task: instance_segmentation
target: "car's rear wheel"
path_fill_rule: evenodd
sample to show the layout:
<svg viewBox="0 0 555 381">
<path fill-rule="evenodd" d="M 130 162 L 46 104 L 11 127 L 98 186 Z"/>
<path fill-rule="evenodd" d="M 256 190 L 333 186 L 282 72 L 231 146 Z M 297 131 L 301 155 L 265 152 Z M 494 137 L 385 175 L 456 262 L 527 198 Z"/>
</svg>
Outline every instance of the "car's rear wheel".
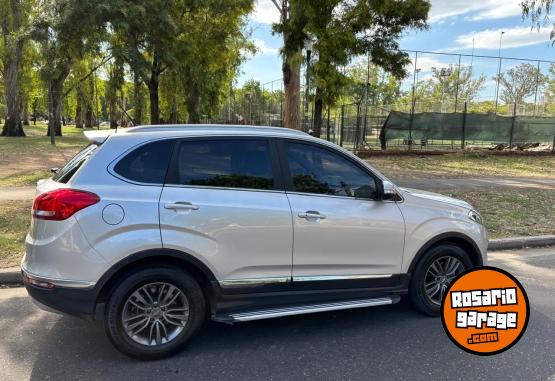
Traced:
<svg viewBox="0 0 555 381">
<path fill-rule="evenodd" d="M 443 297 L 449 285 L 457 275 L 472 267 L 472 263 L 468 254 L 465 250 L 454 244 L 447 243 L 435 246 L 427 251 L 417 265 L 412 277 L 409 292 L 411 301 L 416 308 L 427 315 L 436 316 L 440 314 L 441 305 Z"/>
<path fill-rule="evenodd" d="M 156 359 L 168 356 L 176 352 L 187 342 L 203 323 L 205 316 L 205 301 L 200 287 L 193 277 L 180 270 L 168 267 L 140 268 L 124 279 L 116 286 L 108 300 L 105 310 L 105 329 L 109 338 L 118 350 L 129 356 L 142 359 Z"/>
</svg>

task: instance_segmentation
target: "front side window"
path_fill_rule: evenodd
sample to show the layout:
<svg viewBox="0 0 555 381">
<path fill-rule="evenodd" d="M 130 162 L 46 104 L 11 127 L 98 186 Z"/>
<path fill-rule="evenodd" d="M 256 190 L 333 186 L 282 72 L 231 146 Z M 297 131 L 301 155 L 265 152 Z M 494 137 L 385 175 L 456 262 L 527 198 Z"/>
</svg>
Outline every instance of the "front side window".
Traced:
<svg viewBox="0 0 555 381">
<path fill-rule="evenodd" d="M 148 184 L 163 184 L 174 144 L 174 140 L 161 140 L 145 144 L 135 149 L 129 153 L 114 166 L 114 171 L 119 175 L 132 181 Z"/>
<path fill-rule="evenodd" d="M 180 144 L 176 157 L 176 169 L 168 181 L 173 184 L 184 185 L 268 190 L 274 189 L 274 180 L 269 143 L 264 140 L 212 140 L 210 141 L 185 141 Z"/>
<path fill-rule="evenodd" d="M 311 145 L 299 143 L 285 143 L 285 151 L 294 191 L 298 192 L 371 199 L 377 199 L 377 188 L 375 179 L 353 163 L 343 157 L 328 150 Z"/>
</svg>

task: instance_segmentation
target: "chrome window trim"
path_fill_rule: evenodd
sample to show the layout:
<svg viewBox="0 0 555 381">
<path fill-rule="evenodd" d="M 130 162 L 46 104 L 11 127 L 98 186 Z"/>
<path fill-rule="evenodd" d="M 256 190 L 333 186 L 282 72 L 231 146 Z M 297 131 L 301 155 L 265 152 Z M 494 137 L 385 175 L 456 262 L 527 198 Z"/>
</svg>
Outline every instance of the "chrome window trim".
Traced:
<svg viewBox="0 0 555 381">
<path fill-rule="evenodd" d="M 301 195 L 315 197 L 325 197 L 330 198 L 347 199 L 356 201 L 373 202 L 381 202 L 381 200 L 371 199 L 361 198 L 357 198 L 349 196 L 341 196 L 325 194 L 312 193 L 304 192 L 290 191 L 286 191 L 287 194 L 296 195 Z"/>
<path fill-rule="evenodd" d="M 267 189 L 268 190 L 263 189 L 245 188 L 221 187 L 212 186 L 196 185 L 189 185 L 169 184 L 167 183 L 162 186 L 170 188 L 180 188 L 203 189 L 219 190 L 234 191 L 241 191 L 254 192 L 277 193 L 282 193 L 280 194 L 287 193 L 283 190 Z"/>
</svg>

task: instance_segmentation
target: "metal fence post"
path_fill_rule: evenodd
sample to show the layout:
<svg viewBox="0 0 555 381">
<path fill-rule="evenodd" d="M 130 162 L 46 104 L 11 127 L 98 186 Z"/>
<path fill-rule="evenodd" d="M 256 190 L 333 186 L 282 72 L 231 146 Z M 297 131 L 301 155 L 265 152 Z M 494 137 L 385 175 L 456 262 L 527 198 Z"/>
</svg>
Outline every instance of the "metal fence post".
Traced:
<svg viewBox="0 0 555 381">
<path fill-rule="evenodd" d="M 463 150 L 465 149 L 466 131 L 466 127 L 467 107 L 467 103 L 465 100 L 462 118 L 462 124 L 461 143 L 461 149 Z"/>
<path fill-rule="evenodd" d="M 339 144 L 342 148 L 343 145 L 344 121 L 344 110 L 345 106 L 343 105 L 341 105 L 341 112 L 340 129 Z"/>
<path fill-rule="evenodd" d="M 516 117 L 516 104 L 515 102 L 513 110 L 513 114 L 510 132 L 509 143 L 509 150 L 512 151 L 513 141 L 514 130 Z"/>
</svg>

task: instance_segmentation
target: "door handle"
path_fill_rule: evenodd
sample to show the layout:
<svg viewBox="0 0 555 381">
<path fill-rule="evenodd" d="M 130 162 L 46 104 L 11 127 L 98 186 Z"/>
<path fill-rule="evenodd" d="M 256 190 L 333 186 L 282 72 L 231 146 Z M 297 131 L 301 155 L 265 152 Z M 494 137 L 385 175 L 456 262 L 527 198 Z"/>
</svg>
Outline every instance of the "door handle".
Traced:
<svg viewBox="0 0 555 381">
<path fill-rule="evenodd" d="M 326 217 L 325 215 L 321 214 L 317 211 L 312 211 L 310 210 L 303 213 L 299 213 L 298 216 L 299 218 L 303 218 L 308 220 L 311 219 L 325 219 Z"/>
<path fill-rule="evenodd" d="M 177 211 L 182 210 L 198 210 L 199 208 L 200 207 L 189 202 L 184 202 L 178 201 L 180 202 L 170 203 L 164 204 L 164 208 Z"/>
</svg>

